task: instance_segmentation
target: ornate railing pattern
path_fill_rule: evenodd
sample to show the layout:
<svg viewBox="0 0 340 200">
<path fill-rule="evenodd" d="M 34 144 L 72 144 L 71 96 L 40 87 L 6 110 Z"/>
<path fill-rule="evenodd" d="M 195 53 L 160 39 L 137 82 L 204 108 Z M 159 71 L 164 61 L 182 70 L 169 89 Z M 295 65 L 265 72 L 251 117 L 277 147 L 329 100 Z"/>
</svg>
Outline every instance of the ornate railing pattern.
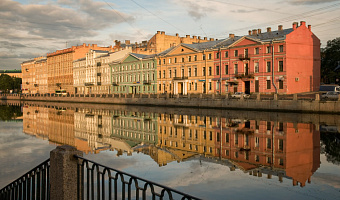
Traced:
<svg viewBox="0 0 340 200">
<path fill-rule="evenodd" d="M 38 200 L 49 199 L 50 195 L 49 168 L 50 170 L 50 159 L 48 159 L 42 163 L 22 176 L 6 186 L 0 190 L 0 199 L 3 200 L 21 199 L 26 200 Z"/>
<path fill-rule="evenodd" d="M 75 155 L 78 160 L 78 199 L 151 199 L 178 199 L 186 200 L 200 199 L 195 197 L 173 189 L 138 177 L 112 168 L 107 167 L 97 163 Z"/>
</svg>

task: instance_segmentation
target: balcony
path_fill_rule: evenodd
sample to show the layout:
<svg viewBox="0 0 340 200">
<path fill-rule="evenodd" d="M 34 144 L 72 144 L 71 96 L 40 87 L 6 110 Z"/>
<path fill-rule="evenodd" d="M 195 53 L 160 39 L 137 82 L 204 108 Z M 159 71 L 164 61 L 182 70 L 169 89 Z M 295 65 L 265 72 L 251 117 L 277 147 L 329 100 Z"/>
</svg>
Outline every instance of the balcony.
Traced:
<svg viewBox="0 0 340 200">
<path fill-rule="evenodd" d="M 119 86 L 119 83 L 117 82 L 112 82 L 112 85 L 115 86 Z"/>
<path fill-rule="evenodd" d="M 240 60 L 250 60 L 250 58 L 248 54 L 240 54 L 239 57 Z"/>
<path fill-rule="evenodd" d="M 144 80 L 143 83 L 145 85 L 151 85 L 151 81 L 149 80 Z"/>
<path fill-rule="evenodd" d="M 239 79 L 248 78 L 254 78 L 254 74 L 252 73 L 247 73 L 243 74 L 235 74 L 235 78 Z"/>
<path fill-rule="evenodd" d="M 188 79 L 188 76 L 184 76 L 180 77 L 174 77 L 173 80 L 184 80 Z"/>
<path fill-rule="evenodd" d="M 97 82 L 97 85 L 100 86 L 101 84 L 101 82 Z"/>
<path fill-rule="evenodd" d="M 91 82 L 87 82 L 83 85 L 88 86 L 92 86 L 95 85 Z"/>
</svg>

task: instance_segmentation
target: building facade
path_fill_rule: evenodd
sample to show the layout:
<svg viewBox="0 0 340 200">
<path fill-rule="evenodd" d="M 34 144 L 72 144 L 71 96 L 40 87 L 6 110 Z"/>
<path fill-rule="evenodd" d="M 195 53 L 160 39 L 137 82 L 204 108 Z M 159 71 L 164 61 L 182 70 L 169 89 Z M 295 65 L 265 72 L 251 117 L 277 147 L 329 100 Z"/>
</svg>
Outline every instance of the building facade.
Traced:
<svg viewBox="0 0 340 200">
<path fill-rule="evenodd" d="M 22 72 L 22 93 L 28 94 L 32 94 L 39 93 L 43 94 L 48 92 L 47 83 L 47 61 L 46 57 L 41 56 L 43 57 L 38 57 L 31 60 L 26 61 L 21 64 Z"/>
<path fill-rule="evenodd" d="M 236 41 L 232 43 L 227 43 L 228 39 L 224 42 L 216 46 L 214 54 L 215 56 L 214 71 L 215 79 L 214 90 L 223 93 L 233 93 L 238 91 L 248 93 L 279 93 L 288 94 L 306 92 L 318 91 L 320 84 L 320 41 L 311 31 L 311 26 L 306 27 L 306 23 L 302 21 L 298 27 L 298 23 L 293 23 L 292 28 L 284 29 L 280 24 L 277 31 L 271 31 L 271 28 L 267 28 L 267 32 L 262 33 L 260 29 L 249 31 L 248 35 L 241 37 L 237 37 Z"/>
<path fill-rule="evenodd" d="M 48 81 L 48 89 L 49 93 L 53 93 L 57 90 L 66 90 L 67 93 L 73 94 L 75 93 L 73 77 L 73 61 L 85 57 L 86 54 L 90 49 L 95 50 L 109 51 L 113 51 L 113 48 L 111 46 L 107 47 L 99 47 L 95 44 L 89 45 L 84 44 L 79 46 L 73 46 L 69 48 L 62 50 L 58 50 L 55 52 L 47 54 Z"/>
<path fill-rule="evenodd" d="M 112 73 L 112 93 L 119 94 L 119 93 L 132 94 L 157 93 L 157 65 L 155 55 L 145 55 L 139 54 L 131 53 L 125 57 L 122 61 L 110 64 L 111 69 Z"/>
</svg>

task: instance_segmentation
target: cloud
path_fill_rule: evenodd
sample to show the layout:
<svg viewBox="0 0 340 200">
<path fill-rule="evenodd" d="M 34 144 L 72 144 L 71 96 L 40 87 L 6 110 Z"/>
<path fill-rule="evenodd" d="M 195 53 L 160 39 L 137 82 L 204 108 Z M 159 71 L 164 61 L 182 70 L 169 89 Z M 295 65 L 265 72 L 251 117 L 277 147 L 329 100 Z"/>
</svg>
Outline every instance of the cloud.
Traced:
<svg viewBox="0 0 340 200">
<path fill-rule="evenodd" d="M 261 9 L 251 10 L 240 9 L 236 10 L 232 10 L 231 12 L 238 13 L 251 13 L 256 12 L 265 11 L 265 9 Z"/>
<path fill-rule="evenodd" d="M 289 3 L 295 5 L 308 4 L 306 5 L 310 4 L 308 5 L 315 4 L 319 4 L 333 2 L 339 2 L 339 0 L 290 0 Z"/>
<path fill-rule="evenodd" d="M 179 0 L 181 1 L 177 1 L 177 3 L 181 4 L 184 6 L 188 13 L 190 17 L 191 17 L 195 20 L 199 20 L 206 16 L 208 15 L 206 14 L 214 11 L 216 10 L 212 8 L 207 6 L 203 6 L 200 2 L 189 0 Z"/>
</svg>

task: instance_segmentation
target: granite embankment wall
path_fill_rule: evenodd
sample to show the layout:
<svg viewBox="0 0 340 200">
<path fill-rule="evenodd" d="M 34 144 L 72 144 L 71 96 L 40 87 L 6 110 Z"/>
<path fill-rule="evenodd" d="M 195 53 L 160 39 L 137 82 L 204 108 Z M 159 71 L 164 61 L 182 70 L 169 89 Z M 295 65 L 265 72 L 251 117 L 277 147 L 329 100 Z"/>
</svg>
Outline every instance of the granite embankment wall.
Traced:
<svg viewBox="0 0 340 200">
<path fill-rule="evenodd" d="M 79 95 L 59 96 L 37 95 L 5 95 L 0 95 L 1 100 L 39 101 L 54 102 L 90 103 L 101 104 L 139 105 L 144 106 L 154 106 L 177 107 L 209 108 L 218 109 L 238 109 L 247 110 L 270 111 L 295 112 L 314 113 L 325 113 L 340 114 L 340 100 L 328 101 L 320 100 L 319 95 L 315 95 L 315 97 L 307 99 L 299 99 L 297 95 L 293 95 L 291 99 L 283 99 L 276 95 L 273 95 L 272 99 L 268 98 L 263 98 L 259 95 L 252 99 L 233 99 L 228 97 L 228 95 L 220 96 L 214 95 L 180 96 L 178 95 L 170 98 L 169 94 L 165 95 L 117 95 L 108 94 L 100 95 Z"/>
</svg>

